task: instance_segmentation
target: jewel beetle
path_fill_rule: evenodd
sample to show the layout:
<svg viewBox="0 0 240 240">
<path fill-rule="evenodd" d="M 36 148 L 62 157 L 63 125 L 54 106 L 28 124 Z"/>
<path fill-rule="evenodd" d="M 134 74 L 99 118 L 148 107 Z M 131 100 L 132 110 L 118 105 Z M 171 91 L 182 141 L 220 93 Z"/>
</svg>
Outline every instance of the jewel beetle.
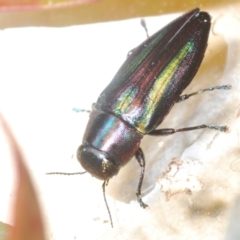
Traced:
<svg viewBox="0 0 240 240">
<path fill-rule="evenodd" d="M 145 160 L 143 152 L 140 147 L 140 143 L 144 135 L 164 136 L 180 132 L 200 129 L 205 128 L 223 131 L 227 130 L 227 126 L 208 125 L 204 124 L 196 126 L 177 129 L 170 128 L 164 129 L 155 129 L 160 125 L 175 103 L 180 102 L 200 93 L 217 89 L 227 90 L 232 87 L 229 85 L 225 85 L 206 88 L 190 94 L 181 95 L 184 89 L 189 85 L 196 73 L 203 59 L 207 45 L 209 33 L 211 25 L 211 18 L 207 12 L 202 12 L 197 8 L 188 12 L 171 22 L 163 28 L 147 39 L 141 44 L 129 53 L 126 60 L 107 87 L 102 92 L 93 106 L 89 116 L 89 120 L 83 137 L 81 146 L 77 149 L 77 158 L 83 168 L 93 176 L 103 181 L 104 198 L 106 203 L 105 194 L 105 187 L 110 179 L 114 176 L 118 174 L 119 170 L 129 162 L 134 156 L 139 164 L 141 169 L 140 176 L 136 192 L 137 200 L 142 208 L 148 207 L 141 198 L 141 188 L 144 176 L 145 168 Z"/>
</svg>

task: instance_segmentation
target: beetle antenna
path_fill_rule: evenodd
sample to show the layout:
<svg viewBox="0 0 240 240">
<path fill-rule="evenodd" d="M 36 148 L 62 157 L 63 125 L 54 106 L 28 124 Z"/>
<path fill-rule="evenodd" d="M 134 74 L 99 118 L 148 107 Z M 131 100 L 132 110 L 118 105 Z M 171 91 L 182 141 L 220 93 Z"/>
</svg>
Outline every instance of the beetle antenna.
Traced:
<svg viewBox="0 0 240 240">
<path fill-rule="evenodd" d="M 108 181 L 104 181 L 102 186 L 103 190 L 103 195 L 105 204 L 108 212 L 111 224 L 111 225 L 113 229 L 113 223 L 111 213 L 106 199 L 105 188 L 106 185 L 107 187 Z"/>
<path fill-rule="evenodd" d="M 84 174 L 87 172 L 75 172 L 71 173 L 57 172 L 50 172 L 45 174 L 50 175 L 57 175 L 55 174 L 64 175 L 75 175 Z"/>
</svg>

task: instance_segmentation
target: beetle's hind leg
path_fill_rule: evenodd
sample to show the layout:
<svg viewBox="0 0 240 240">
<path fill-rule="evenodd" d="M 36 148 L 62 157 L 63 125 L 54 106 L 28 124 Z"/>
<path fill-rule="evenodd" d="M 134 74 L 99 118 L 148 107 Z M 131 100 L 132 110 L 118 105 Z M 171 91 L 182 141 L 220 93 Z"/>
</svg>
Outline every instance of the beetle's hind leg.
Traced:
<svg viewBox="0 0 240 240">
<path fill-rule="evenodd" d="M 179 96 L 179 99 L 175 102 L 180 102 L 186 100 L 191 97 L 195 95 L 197 95 L 207 91 L 222 90 L 227 90 L 231 89 L 231 85 L 227 84 L 229 85 L 223 85 L 219 86 L 211 87 L 204 89 L 202 89 L 198 91 L 192 93 Z"/>
<path fill-rule="evenodd" d="M 141 171 L 139 180 L 136 193 L 138 203 L 139 203 L 141 207 L 145 208 L 149 206 L 143 202 L 141 196 L 141 189 L 143 181 L 145 170 L 145 161 L 144 154 L 141 148 L 139 148 L 135 155 L 136 158 L 141 168 Z"/>
</svg>

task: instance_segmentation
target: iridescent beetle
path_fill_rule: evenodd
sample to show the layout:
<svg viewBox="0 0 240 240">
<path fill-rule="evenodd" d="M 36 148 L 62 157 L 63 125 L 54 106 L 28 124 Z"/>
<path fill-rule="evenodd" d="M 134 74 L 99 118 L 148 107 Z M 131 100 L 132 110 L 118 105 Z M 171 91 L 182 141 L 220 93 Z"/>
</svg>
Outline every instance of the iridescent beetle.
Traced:
<svg viewBox="0 0 240 240">
<path fill-rule="evenodd" d="M 175 103 L 185 100 L 194 95 L 207 91 L 211 91 L 217 89 L 231 89 L 230 85 L 217 86 L 205 89 L 186 95 L 181 95 L 184 89 L 189 85 L 196 73 L 203 59 L 207 44 L 211 22 L 209 14 L 198 9 L 193 9 L 170 23 L 150 37 L 131 52 L 111 82 L 99 96 L 90 113 L 89 119 L 83 139 L 82 144 L 77 151 L 77 158 L 83 168 L 93 176 L 104 181 L 103 185 L 104 197 L 105 199 L 105 187 L 110 179 L 118 173 L 120 169 L 124 166 L 135 156 L 141 168 L 141 172 L 136 194 L 139 204 L 144 208 L 148 206 L 142 201 L 141 194 L 141 188 L 144 176 L 145 168 L 145 161 L 143 152 L 139 146 L 142 138 L 147 134 L 158 136 L 163 136 L 185 131 L 207 128 L 222 131 L 227 131 L 227 126 L 202 125 L 178 129 L 167 128 L 167 129 L 155 129 L 160 125 Z"/>
</svg>

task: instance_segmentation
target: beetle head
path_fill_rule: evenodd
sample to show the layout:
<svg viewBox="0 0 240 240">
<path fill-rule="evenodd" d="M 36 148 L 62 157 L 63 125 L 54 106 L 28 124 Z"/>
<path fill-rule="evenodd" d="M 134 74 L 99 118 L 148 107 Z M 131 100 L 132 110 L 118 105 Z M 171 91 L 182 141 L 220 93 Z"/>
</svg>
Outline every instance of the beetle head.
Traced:
<svg viewBox="0 0 240 240">
<path fill-rule="evenodd" d="M 117 161 L 112 158 L 105 152 L 96 149 L 89 145 L 83 144 L 78 148 L 77 153 L 77 158 L 83 168 L 93 176 L 101 180 L 107 181 L 108 180 L 112 177 L 117 174 L 120 169 L 120 165 L 117 162 Z"/>
</svg>

